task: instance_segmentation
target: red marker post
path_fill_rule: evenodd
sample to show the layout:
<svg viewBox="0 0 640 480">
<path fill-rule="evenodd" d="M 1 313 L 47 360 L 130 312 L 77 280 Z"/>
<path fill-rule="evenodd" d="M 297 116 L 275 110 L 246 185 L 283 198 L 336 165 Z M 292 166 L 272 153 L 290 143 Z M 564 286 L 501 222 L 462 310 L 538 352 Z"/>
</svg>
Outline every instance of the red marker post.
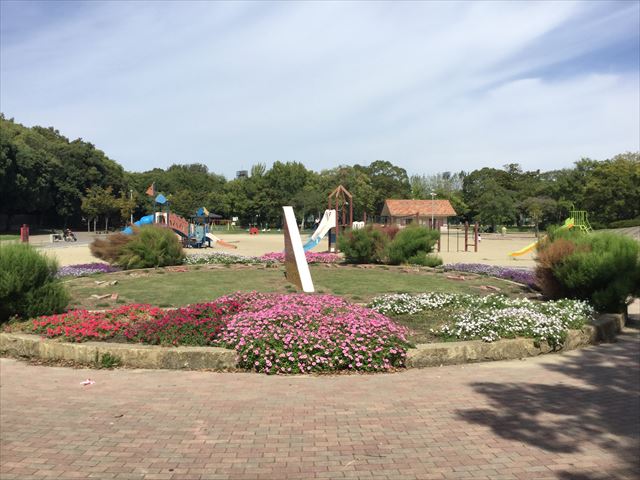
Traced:
<svg viewBox="0 0 640 480">
<path fill-rule="evenodd" d="M 20 238 L 22 243 L 28 243 L 29 241 L 29 227 L 27 224 L 23 224 L 20 230 Z"/>
</svg>

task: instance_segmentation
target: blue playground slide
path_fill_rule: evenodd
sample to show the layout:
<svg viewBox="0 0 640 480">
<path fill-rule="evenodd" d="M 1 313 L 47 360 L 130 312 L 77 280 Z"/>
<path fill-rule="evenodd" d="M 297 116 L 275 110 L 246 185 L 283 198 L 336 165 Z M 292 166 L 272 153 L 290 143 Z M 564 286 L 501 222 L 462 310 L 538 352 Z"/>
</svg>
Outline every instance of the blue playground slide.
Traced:
<svg viewBox="0 0 640 480">
<path fill-rule="evenodd" d="M 304 251 L 308 251 L 317 246 L 324 237 L 329 233 L 332 228 L 335 228 L 336 224 L 336 215 L 335 210 L 326 210 L 321 221 L 319 225 L 315 231 L 308 240 L 303 247 Z"/>
<path fill-rule="evenodd" d="M 319 236 L 315 238 L 311 238 L 304 244 L 303 249 L 305 252 L 312 249 L 318 245 L 323 238 Z"/>
<path fill-rule="evenodd" d="M 154 215 L 152 214 L 140 218 L 138 221 L 134 222 L 133 226 L 134 225 L 139 227 L 143 225 L 152 224 L 154 223 Z M 122 230 L 122 234 L 123 233 L 128 235 L 133 233 L 131 226 L 129 226 Z"/>
</svg>

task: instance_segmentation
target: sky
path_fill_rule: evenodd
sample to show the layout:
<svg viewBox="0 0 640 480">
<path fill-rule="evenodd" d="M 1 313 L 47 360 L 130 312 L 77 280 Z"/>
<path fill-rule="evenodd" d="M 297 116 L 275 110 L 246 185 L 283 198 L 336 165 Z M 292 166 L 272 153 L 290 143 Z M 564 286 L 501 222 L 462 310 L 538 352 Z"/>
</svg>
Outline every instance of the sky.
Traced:
<svg viewBox="0 0 640 480">
<path fill-rule="evenodd" d="M 520 163 L 527 170 L 564 168 L 583 157 L 606 159 L 623 152 L 640 150 L 640 1 L 444 2 L 288 2 L 16 1 L 0 0 L 0 112 L 24 125 L 53 126 L 70 139 L 83 138 L 131 171 L 144 171 L 173 164 L 202 163 L 229 178 L 257 163 L 297 161 L 314 170 L 386 160 L 405 168 L 410 175 L 474 169 Z"/>
</svg>

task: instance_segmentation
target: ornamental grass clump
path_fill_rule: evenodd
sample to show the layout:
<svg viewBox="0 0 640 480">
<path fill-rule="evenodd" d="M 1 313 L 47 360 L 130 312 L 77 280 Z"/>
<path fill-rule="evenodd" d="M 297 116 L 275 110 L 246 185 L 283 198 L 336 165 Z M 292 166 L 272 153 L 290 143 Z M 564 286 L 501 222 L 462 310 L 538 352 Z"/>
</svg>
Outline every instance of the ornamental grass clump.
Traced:
<svg viewBox="0 0 640 480">
<path fill-rule="evenodd" d="M 135 230 L 130 241 L 123 245 L 115 263 L 125 269 L 134 269 L 169 266 L 182 264 L 185 256 L 180 242 L 176 234 L 170 229 L 152 225 L 148 225 Z"/>
<path fill-rule="evenodd" d="M 43 255 L 29 245 L 23 244 L 13 244 L 0 247 L 0 325 L 12 318 L 27 318 L 43 315 L 62 312 L 67 306 L 69 299 L 69 295 L 63 284 L 56 277 L 58 266 L 56 261 Z"/>
<path fill-rule="evenodd" d="M 225 297 L 243 304 L 240 310 L 230 318 L 221 334 L 220 344 L 235 349 L 238 353 L 238 366 L 244 368 L 269 374 L 287 374 L 338 371 L 385 371 L 404 366 L 406 351 L 409 345 L 406 339 L 407 329 L 398 325 L 383 315 L 367 308 L 351 304 L 341 298 L 329 295 L 288 294 L 272 294 L 250 293 Z"/>
</svg>

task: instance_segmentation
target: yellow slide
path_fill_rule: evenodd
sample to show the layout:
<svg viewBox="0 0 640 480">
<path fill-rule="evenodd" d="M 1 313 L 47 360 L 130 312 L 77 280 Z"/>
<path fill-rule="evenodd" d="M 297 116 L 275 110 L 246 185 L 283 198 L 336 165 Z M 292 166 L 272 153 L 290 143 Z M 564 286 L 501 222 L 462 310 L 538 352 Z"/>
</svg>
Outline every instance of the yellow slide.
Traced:
<svg viewBox="0 0 640 480">
<path fill-rule="evenodd" d="M 512 251 L 509 255 L 513 257 L 518 256 L 520 256 L 529 252 L 537 247 L 538 243 L 538 241 L 536 241 L 517 251 L 513 252 Z"/>
<path fill-rule="evenodd" d="M 536 248 L 539 242 L 540 241 L 536 241 L 517 251 L 508 254 L 513 257 L 520 256 L 529 252 Z M 561 229 L 568 229 L 573 228 L 575 223 L 573 218 L 568 218 L 560 228 Z"/>
</svg>

